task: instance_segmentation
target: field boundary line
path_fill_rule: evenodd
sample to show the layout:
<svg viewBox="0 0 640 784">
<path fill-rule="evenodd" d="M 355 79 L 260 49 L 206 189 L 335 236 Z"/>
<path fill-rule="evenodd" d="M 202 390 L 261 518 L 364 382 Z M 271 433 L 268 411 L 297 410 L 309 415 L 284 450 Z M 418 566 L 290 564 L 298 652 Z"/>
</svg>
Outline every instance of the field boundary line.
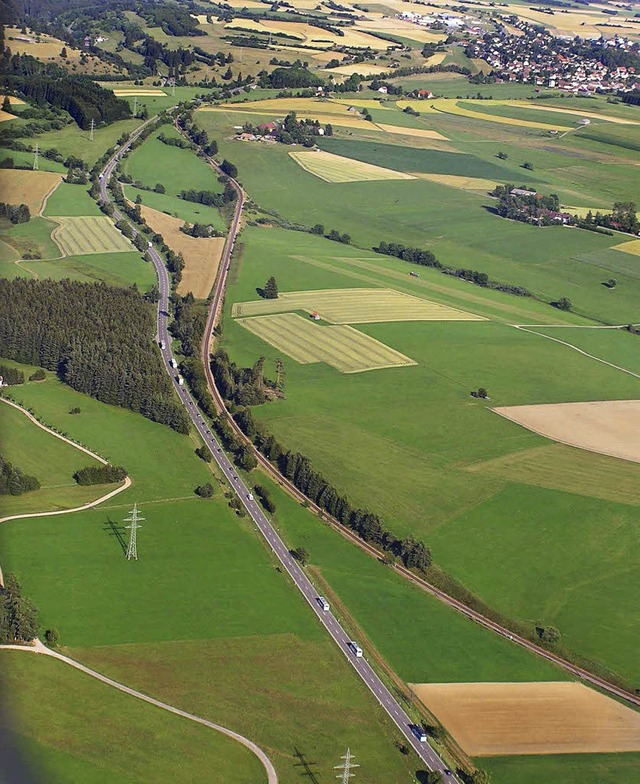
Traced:
<svg viewBox="0 0 640 784">
<path fill-rule="evenodd" d="M 49 511 L 11 515 L 0 518 L 0 523 L 6 522 L 17 519 L 33 518 L 65 514 L 82 511 L 96 506 L 120 493 L 132 485 L 130 477 L 126 476 L 122 485 L 93 501 L 81 506 L 70 509 Z M 31 422 L 48 433 L 89 455 L 104 465 L 108 465 L 108 461 L 85 447 L 58 433 L 41 423 L 28 411 L 18 404 L 0 395 L 0 400 L 16 409 L 26 416 Z M 0 573 L 0 585 L 2 582 L 1 571 Z"/>
<path fill-rule="evenodd" d="M 632 376 L 640 380 L 640 374 L 634 372 L 623 367 L 602 359 L 583 350 L 566 341 L 555 338 L 536 331 L 532 329 L 517 325 L 512 325 L 518 330 L 537 335 L 552 341 L 568 347 L 589 358 Z"/>
<path fill-rule="evenodd" d="M 259 760 L 265 769 L 267 776 L 268 784 L 278 784 L 278 777 L 274 765 L 266 754 L 259 746 L 249 739 L 232 730 L 152 697 L 125 685 L 102 674 L 59 652 L 48 648 L 37 638 L 33 646 L 7 645 L 0 645 L 0 650 L 21 650 L 52 657 L 120 691 L 164 710 L 208 727 L 229 737 L 250 750 Z"/>
</svg>

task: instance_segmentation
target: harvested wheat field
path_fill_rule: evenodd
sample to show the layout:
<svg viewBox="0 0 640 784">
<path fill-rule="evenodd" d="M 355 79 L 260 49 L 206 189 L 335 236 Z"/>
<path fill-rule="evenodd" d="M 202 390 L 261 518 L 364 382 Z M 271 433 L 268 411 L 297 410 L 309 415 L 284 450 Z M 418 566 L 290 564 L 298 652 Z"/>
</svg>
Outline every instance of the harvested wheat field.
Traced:
<svg viewBox="0 0 640 784">
<path fill-rule="evenodd" d="M 3 200 L 13 204 L 25 203 L 28 207 L 32 216 L 39 214 L 42 208 L 45 197 L 56 188 L 62 179 L 62 175 L 53 172 L 10 169 L 0 169 L 0 191 L 3 195 Z"/>
<path fill-rule="evenodd" d="M 407 136 L 437 140 L 448 141 L 447 137 L 434 130 L 428 129 L 423 129 L 392 125 L 376 123 L 377 127 L 386 132 L 397 135 Z"/>
<path fill-rule="evenodd" d="M 637 435 L 640 430 L 640 400 L 623 400 L 517 406 L 493 408 L 496 413 L 539 434 L 568 445 L 595 452 L 640 463 L 640 440 Z"/>
<path fill-rule="evenodd" d="M 242 326 L 301 364 L 308 364 L 322 362 L 330 365 L 343 373 L 355 373 L 385 368 L 415 365 L 415 361 L 379 341 L 348 326 L 320 326 L 294 313 L 283 314 L 243 319 L 238 321 Z"/>
<path fill-rule="evenodd" d="M 469 177 L 458 175 L 435 174 L 427 173 L 415 173 L 416 177 L 467 191 L 486 193 L 495 188 L 498 183 L 495 181 L 482 178 Z"/>
<path fill-rule="evenodd" d="M 502 756 L 506 755 L 617 752 L 640 751 L 640 714 L 580 683 L 562 682 L 542 682 L 538 683 L 470 683 L 414 684 L 410 687 L 452 735 L 464 751 L 471 756 Z"/>
<path fill-rule="evenodd" d="M 299 310 L 303 310 L 309 313 L 317 312 L 323 320 L 338 324 L 375 323 L 401 321 L 484 320 L 481 317 L 393 290 L 392 289 L 351 289 L 317 290 L 293 292 L 280 292 L 278 299 L 235 303 L 232 309 L 233 317 L 262 315 Z"/>
<path fill-rule="evenodd" d="M 376 75 L 383 73 L 389 70 L 388 66 L 386 67 L 374 64 L 360 63 L 354 63 L 325 70 L 329 74 L 339 74 L 347 76 L 358 74 L 363 76 Z"/>
<path fill-rule="evenodd" d="M 341 183 L 382 180 L 411 180 L 415 179 L 412 175 L 400 172 L 322 151 L 298 151 L 290 152 L 289 156 L 305 170 L 323 180 L 332 183 Z"/>
<path fill-rule="evenodd" d="M 176 253 L 182 253 L 185 263 L 180 283 L 178 287 L 178 293 L 183 296 L 190 291 L 196 299 L 207 299 L 215 280 L 224 246 L 225 238 L 193 238 L 179 230 L 184 221 L 148 207 L 141 205 L 141 214 L 153 231 L 162 235 L 167 245 Z"/>
<path fill-rule="evenodd" d="M 616 250 L 624 252 L 631 254 L 640 256 L 640 240 L 630 240 L 617 245 L 611 247 L 612 250 Z"/>
<path fill-rule="evenodd" d="M 79 255 L 124 252 L 130 252 L 135 249 L 128 239 L 119 231 L 108 217 L 96 216 L 89 217 L 52 217 L 59 225 L 52 231 L 52 238 L 60 248 L 63 255 Z"/>
<path fill-rule="evenodd" d="M 147 89 L 143 88 L 137 89 L 121 89 L 117 88 L 113 90 L 114 95 L 120 97 L 160 96 L 164 96 L 168 94 L 159 89 Z"/>
<path fill-rule="evenodd" d="M 15 119 L 15 115 L 9 112 L 3 111 L 5 110 L 0 110 L 0 122 L 2 122 L 10 120 Z M 25 102 L 12 96 L 10 96 L 9 99 L 12 106 L 23 104 Z M 0 94 L 0 103 L 4 101 L 4 96 Z"/>
</svg>

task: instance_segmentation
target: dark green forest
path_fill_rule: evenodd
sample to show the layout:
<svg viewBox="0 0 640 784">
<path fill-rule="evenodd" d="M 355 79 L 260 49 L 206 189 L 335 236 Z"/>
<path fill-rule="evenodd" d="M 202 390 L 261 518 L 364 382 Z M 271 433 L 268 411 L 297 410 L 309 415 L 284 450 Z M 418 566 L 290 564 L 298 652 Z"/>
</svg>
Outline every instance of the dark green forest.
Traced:
<svg viewBox="0 0 640 784">
<path fill-rule="evenodd" d="M 125 289 L 100 283 L 84 283 L 73 281 L 30 280 L 18 278 L 14 280 L 0 279 L 0 354 L 16 361 L 39 366 L 57 373 L 60 379 L 75 389 L 106 403 L 130 409 L 184 433 L 189 432 L 187 415 L 174 398 L 170 381 L 163 368 L 160 355 L 152 341 L 155 330 L 153 309 L 135 289 Z"/>
</svg>

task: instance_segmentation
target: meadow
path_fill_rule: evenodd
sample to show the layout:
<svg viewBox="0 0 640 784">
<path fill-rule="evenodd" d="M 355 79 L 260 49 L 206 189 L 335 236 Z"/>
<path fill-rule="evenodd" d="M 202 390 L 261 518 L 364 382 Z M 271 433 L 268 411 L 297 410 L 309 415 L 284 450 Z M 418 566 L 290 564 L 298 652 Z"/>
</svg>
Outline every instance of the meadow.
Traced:
<svg viewBox="0 0 640 784">
<path fill-rule="evenodd" d="M 231 511 L 218 478 L 193 454 L 198 442 L 123 410 L 101 404 L 49 379 L 41 384 L 28 384 L 15 390 L 46 421 L 62 429 L 128 469 L 134 485 L 111 502 L 88 512 L 5 523 L 0 531 L 4 570 L 14 570 L 39 608 L 43 629 L 55 625 L 66 653 L 149 693 L 244 733 L 266 748 L 285 784 L 298 780 L 296 748 L 327 770 L 337 763 L 345 742 L 357 747 L 371 782 L 407 779 L 416 767 L 393 746 L 397 734 L 280 571 L 249 523 Z M 138 562 L 124 560 L 122 520 L 136 500 L 145 519 L 138 535 Z M 21 732 L 41 747 L 51 743 L 51 730 L 65 713 L 64 701 L 54 703 L 45 728 L 33 715 L 25 716 Z M 82 764 L 78 760 L 57 751 L 44 753 L 45 761 L 65 775 Z M 95 723 L 78 740 L 78 757 L 90 761 L 95 747 Z M 216 493 L 210 501 L 195 497 L 194 487 L 212 480 Z M 121 739 L 121 754 L 134 761 L 134 744 Z M 224 747 L 212 745 L 210 755 L 225 754 Z M 76 404 L 82 409 L 78 416 L 66 413 Z M 243 776 L 252 775 L 244 765 Z"/>
<path fill-rule="evenodd" d="M 559 626 L 566 646 L 632 681 L 637 677 L 633 651 L 636 617 L 629 604 L 636 585 L 625 555 L 634 548 L 633 507 L 619 495 L 617 470 L 604 471 L 590 490 L 583 481 L 575 497 L 575 473 L 570 468 L 575 450 L 566 450 L 567 466 L 550 485 L 549 472 L 532 470 L 535 451 L 550 442 L 492 414 L 487 403 L 471 399 L 469 391 L 483 385 L 490 393 L 492 405 L 638 397 L 638 380 L 547 339 L 493 321 L 481 322 L 378 323 L 361 325 L 358 329 L 417 361 L 419 365 L 345 377 L 322 365 L 303 365 L 286 360 L 286 400 L 253 409 L 282 443 L 309 456 L 314 466 L 354 503 L 368 506 L 382 515 L 387 525 L 398 534 L 415 533 L 431 544 L 437 562 L 472 591 L 510 617 L 529 624 L 541 621 Z M 306 278 L 308 288 L 345 287 L 366 262 L 367 285 L 388 286 L 387 267 L 357 257 L 357 251 L 339 248 L 323 239 L 296 234 L 296 254 L 286 250 L 286 231 L 246 229 L 243 236 L 244 250 L 227 297 L 228 304 L 244 301 L 271 273 L 284 294 L 297 290 Z M 228 319 L 225 324 L 225 347 L 236 362 L 250 366 L 262 354 L 271 368 L 278 352 Z M 421 270 L 421 279 L 410 282 L 406 271 L 402 288 L 439 300 L 432 286 L 436 271 Z M 494 463 L 515 454 L 521 459 L 532 452 L 516 477 Z M 523 299 L 501 294 L 502 320 L 509 319 L 508 309 L 530 305 Z M 617 331 L 599 330 L 600 339 L 622 337 Z M 590 467 L 589 456 L 579 461 L 577 474 Z M 593 472 L 598 476 L 607 459 L 599 457 Z M 536 569 L 529 569 L 533 547 L 536 553 Z M 580 534 L 585 524 L 591 528 L 588 537 Z M 561 332 L 574 334 L 592 331 L 574 329 Z M 524 511 L 512 522 L 514 508 Z M 523 589 L 507 588 L 516 581 Z"/>
<path fill-rule="evenodd" d="M 52 232 L 52 237 L 63 253 L 68 256 L 125 252 L 132 252 L 134 247 L 128 239 L 115 227 L 110 218 L 103 216 L 92 216 L 90 217 L 62 217 L 57 219 L 59 226 Z"/>
<path fill-rule="evenodd" d="M 18 467 L 26 474 L 36 476 L 41 486 L 39 490 L 31 491 L 20 496 L 3 495 L 0 501 L 0 518 L 9 515 L 68 508 L 81 505 L 101 496 L 117 486 L 78 486 L 73 479 L 74 472 L 86 466 L 99 464 L 94 458 L 39 428 L 22 413 L 4 402 L 0 407 L 0 429 L 2 433 L 1 457 Z"/>
<path fill-rule="evenodd" d="M 243 784 L 249 774 L 256 783 L 265 780 L 264 769 L 252 754 L 234 741 L 213 730 L 156 708 L 107 686 L 60 662 L 41 656 L 12 651 L 1 651 L 0 656 L 2 667 L 2 686 L 12 718 L 11 726 L 4 729 L 13 744 L 29 761 L 33 778 L 57 784 L 79 780 L 88 784 L 106 784 L 115 780 L 124 784 L 138 784 L 149 780 L 149 776 L 163 779 L 170 771 L 173 782 L 187 784 L 213 767 L 231 784 Z M 100 726 L 100 739 L 96 738 L 96 726 Z"/>
</svg>

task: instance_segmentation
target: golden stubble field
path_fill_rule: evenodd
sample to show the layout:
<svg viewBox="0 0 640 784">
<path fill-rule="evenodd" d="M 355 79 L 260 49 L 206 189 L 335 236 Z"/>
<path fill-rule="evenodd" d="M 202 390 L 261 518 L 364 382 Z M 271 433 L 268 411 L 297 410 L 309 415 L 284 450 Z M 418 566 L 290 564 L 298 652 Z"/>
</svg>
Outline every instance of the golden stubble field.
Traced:
<svg viewBox="0 0 640 784">
<path fill-rule="evenodd" d="M 471 756 L 494 756 L 515 755 L 624 752 L 640 751 L 640 713 L 633 710 L 579 683 L 567 682 L 530 682 L 526 683 L 473 683 L 409 684 L 417 696 L 448 730 L 466 753 Z"/>
<path fill-rule="evenodd" d="M 640 462 L 640 400 L 619 400 L 499 407 L 493 409 L 496 413 L 541 435 L 559 442 L 583 449 L 635 462 Z"/>
<path fill-rule="evenodd" d="M 58 185 L 62 179 L 62 175 L 57 173 L 42 171 L 35 171 L 12 169 L 0 169 L 0 192 L 2 196 L 2 200 L 12 204 L 19 204 L 23 203 L 28 206 L 32 216 L 39 214 L 42 208 L 44 200 Z"/>
<path fill-rule="evenodd" d="M 299 164 L 303 169 L 327 182 L 336 183 L 389 180 L 411 180 L 416 179 L 412 175 L 359 161 L 319 150 L 290 151 L 289 156 Z"/>
<path fill-rule="evenodd" d="M 193 238 L 179 230 L 184 221 L 140 204 L 142 216 L 153 231 L 162 235 L 167 245 L 176 253 L 182 253 L 185 263 L 180 283 L 178 287 L 178 293 L 183 296 L 190 291 L 196 299 L 207 299 L 215 280 L 224 246 L 225 238 Z"/>
</svg>

